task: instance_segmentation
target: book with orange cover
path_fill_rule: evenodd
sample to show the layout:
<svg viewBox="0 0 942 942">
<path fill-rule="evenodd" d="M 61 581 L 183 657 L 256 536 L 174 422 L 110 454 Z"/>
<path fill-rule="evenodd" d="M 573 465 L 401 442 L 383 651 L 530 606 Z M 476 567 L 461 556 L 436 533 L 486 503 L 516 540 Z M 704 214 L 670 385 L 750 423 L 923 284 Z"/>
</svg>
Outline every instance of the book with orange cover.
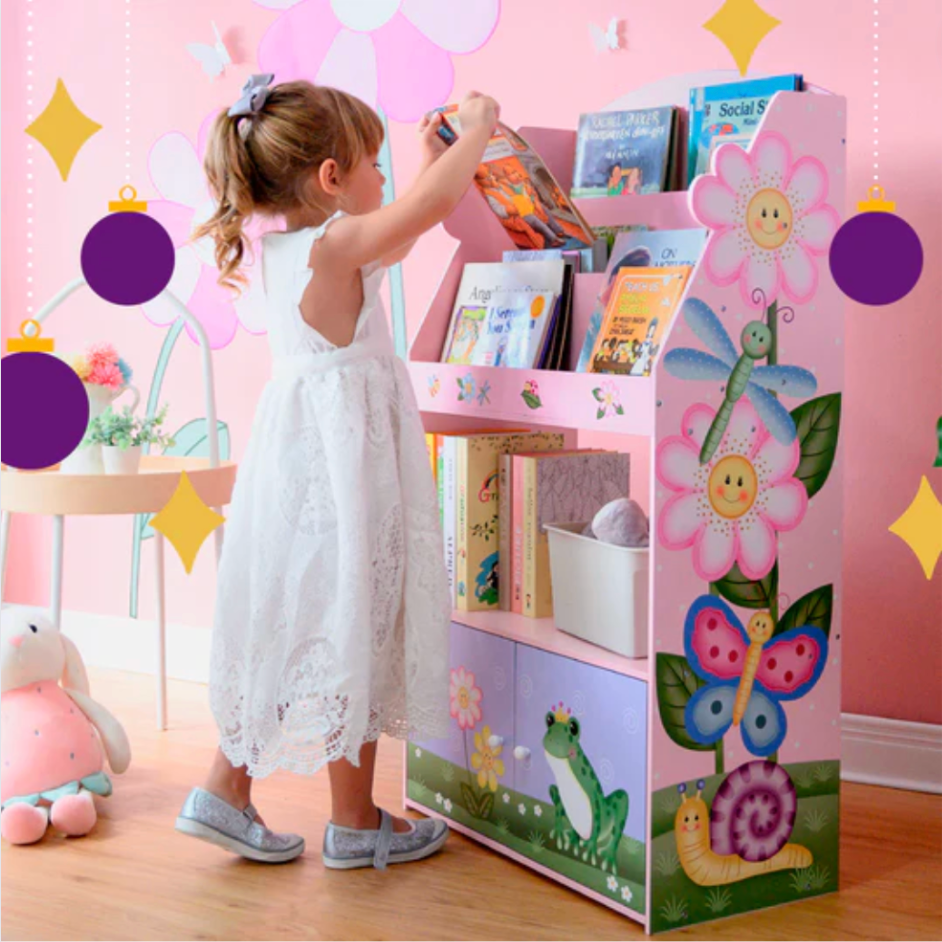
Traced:
<svg viewBox="0 0 942 942">
<path fill-rule="evenodd" d="M 671 266 L 658 268 L 625 268 L 619 273 L 610 297 L 590 361 L 589 371 L 595 373 L 612 373 L 636 376 L 650 376 L 666 330 L 683 295 L 687 280 L 692 270 L 691 266 Z"/>
<path fill-rule="evenodd" d="M 522 250 L 576 249 L 594 246 L 596 238 L 587 222 L 562 189 L 541 158 L 518 133 L 499 123 L 492 136 L 475 177 L 476 186 L 517 247 Z M 442 140 L 452 141 L 462 134 L 457 105 L 453 104 L 437 109 L 443 116 Z"/>
</svg>

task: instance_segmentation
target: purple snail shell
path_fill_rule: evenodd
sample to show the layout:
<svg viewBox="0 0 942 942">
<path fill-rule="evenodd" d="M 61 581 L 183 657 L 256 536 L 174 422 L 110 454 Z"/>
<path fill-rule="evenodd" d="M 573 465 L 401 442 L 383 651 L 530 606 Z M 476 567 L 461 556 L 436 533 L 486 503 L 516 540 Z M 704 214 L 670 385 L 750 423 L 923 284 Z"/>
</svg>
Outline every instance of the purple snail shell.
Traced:
<svg viewBox="0 0 942 942">
<path fill-rule="evenodd" d="M 710 831 L 712 851 L 721 856 L 736 854 L 744 860 L 752 862 L 764 861 L 775 855 L 788 841 L 795 823 L 797 807 L 797 797 L 793 783 L 783 767 L 767 760 L 758 760 L 740 766 L 723 781 L 712 803 Z"/>
</svg>

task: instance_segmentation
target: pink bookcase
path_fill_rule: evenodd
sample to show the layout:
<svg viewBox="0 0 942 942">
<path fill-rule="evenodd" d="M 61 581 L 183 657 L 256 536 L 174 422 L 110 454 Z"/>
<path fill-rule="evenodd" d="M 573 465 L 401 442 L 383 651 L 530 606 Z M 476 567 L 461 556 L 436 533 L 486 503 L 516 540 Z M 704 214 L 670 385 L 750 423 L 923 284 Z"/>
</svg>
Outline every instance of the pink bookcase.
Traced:
<svg viewBox="0 0 942 942">
<path fill-rule="evenodd" d="M 652 228 L 713 228 L 650 378 L 455 366 L 438 362 L 464 264 L 498 260 L 511 243 L 477 192 L 469 193 L 445 226 L 459 243 L 409 353 L 409 367 L 428 430 L 463 424 L 564 428 L 648 439 L 651 448 L 632 464 L 633 487 L 646 474 L 651 496 L 649 659 L 629 660 L 559 632 L 551 619 L 531 620 L 500 611 L 453 614 L 453 729 L 450 741 L 408 744 L 405 800 L 410 807 L 447 819 L 455 829 L 659 932 L 837 890 L 839 833 L 841 625 L 843 302 L 827 264 L 827 247 L 844 215 L 846 102 L 843 98 L 816 90 L 775 95 L 749 151 L 720 152 L 689 192 L 578 201 L 589 224 L 646 224 Z M 570 186 L 575 143 L 573 131 L 522 128 L 565 190 Z M 602 275 L 576 275 L 570 366 L 575 364 Z M 565 725 L 572 762 L 553 759 L 554 737 Z M 675 81 L 674 103 L 686 105 L 689 84 Z M 535 381 L 540 405 L 533 409 L 521 393 Z M 469 693 L 480 710 L 464 710 Z"/>
</svg>

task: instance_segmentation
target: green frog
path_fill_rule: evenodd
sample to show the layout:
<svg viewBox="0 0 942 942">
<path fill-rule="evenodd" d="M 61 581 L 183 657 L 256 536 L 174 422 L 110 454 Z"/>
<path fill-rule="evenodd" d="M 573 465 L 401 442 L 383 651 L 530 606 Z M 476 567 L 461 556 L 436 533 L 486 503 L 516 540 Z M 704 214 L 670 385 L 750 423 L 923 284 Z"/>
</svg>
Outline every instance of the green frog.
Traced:
<svg viewBox="0 0 942 942">
<path fill-rule="evenodd" d="M 578 720 L 560 706 L 546 716 L 547 731 L 543 743 L 546 757 L 556 780 L 549 790 L 556 814 L 552 835 L 559 850 L 571 851 L 596 867 L 600 861 L 603 872 L 610 870 L 617 877 L 617 850 L 624 832 L 629 810 L 629 796 L 624 790 L 617 790 L 605 798 L 601 783 L 580 744 L 581 727 Z"/>
</svg>

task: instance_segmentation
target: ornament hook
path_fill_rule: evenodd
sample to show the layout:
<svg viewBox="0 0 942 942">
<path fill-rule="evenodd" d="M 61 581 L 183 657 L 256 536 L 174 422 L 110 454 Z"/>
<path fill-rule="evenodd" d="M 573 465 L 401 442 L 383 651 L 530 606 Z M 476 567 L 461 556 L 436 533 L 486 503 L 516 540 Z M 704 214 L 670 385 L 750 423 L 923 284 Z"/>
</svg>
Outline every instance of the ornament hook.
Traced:
<svg viewBox="0 0 942 942">
<path fill-rule="evenodd" d="M 41 338 L 42 327 L 38 320 L 28 319 L 21 324 L 20 330 L 21 338 L 12 338 L 7 341 L 7 353 L 53 353 L 56 346 L 53 338 Z"/>
<path fill-rule="evenodd" d="M 110 212 L 146 212 L 148 205 L 146 201 L 137 199 L 137 191 L 132 185 L 124 185 L 119 192 L 119 201 L 110 201 L 108 205 Z"/>
</svg>

